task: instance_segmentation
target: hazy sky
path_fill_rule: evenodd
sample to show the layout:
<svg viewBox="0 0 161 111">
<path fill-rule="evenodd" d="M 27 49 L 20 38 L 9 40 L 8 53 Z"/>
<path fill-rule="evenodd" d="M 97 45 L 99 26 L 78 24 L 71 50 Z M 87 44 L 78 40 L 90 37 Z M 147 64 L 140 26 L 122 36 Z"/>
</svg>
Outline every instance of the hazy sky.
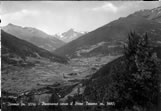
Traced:
<svg viewBox="0 0 161 111">
<path fill-rule="evenodd" d="M 117 18 L 126 16 L 138 10 L 145 9 L 149 9 L 161 6 L 161 2 L 145 2 L 137 1 L 139 2 L 133 1 L 128 2 L 126 1 L 116 1 L 112 2 L 102 1 L 77 1 L 73 2 L 67 1 L 12 1 L 5 1 L 0 3 L 0 13 L 2 20 L 2 24 L 0 25 L 4 26 L 10 23 L 17 25 L 23 26 L 34 27 L 44 31 L 49 34 L 61 33 L 62 32 L 66 31 L 71 28 L 73 28 L 79 31 L 91 31 L 110 22 L 111 21 L 117 19 Z"/>
</svg>

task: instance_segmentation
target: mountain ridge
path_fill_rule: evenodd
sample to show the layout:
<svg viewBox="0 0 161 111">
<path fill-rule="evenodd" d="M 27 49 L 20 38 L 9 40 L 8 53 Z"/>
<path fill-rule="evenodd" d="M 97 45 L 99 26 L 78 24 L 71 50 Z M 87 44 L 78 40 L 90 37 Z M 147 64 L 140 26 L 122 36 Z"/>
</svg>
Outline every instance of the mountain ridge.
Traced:
<svg viewBox="0 0 161 111">
<path fill-rule="evenodd" d="M 58 39 L 53 36 L 49 35 L 42 31 L 38 29 L 31 27 L 23 27 L 15 25 L 10 23 L 11 24 L 9 24 L 6 26 L 2 27 L 3 30 L 19 38 L 27 41 L 39 47 L 43 48 L 47 50 L 52 51 L 61 46 L 65 44 L 64 42 Z"/>
<path fill-rule="evenodd" d="M 109 43 L 107 42 L 121 41 L 119 42 L 123 44 L 126 42 L 128 33 L 132 31 L 134 31 L 140 34 L 147 33 L 152 41 L 161 41 L 161 36 L 160 38 L 161 32 L 161 23 L 156 20 L 149 19 L 145 17 L 141 16 L 138 15 L 140 14 L 136 14 L 137 12 L 134 13 L 129 15 L 130 16 L 120 18 L 109 23 L 97 29 L 86 34 L 61 47 L 55 50 L 55 52 L 61 55 L 65 55 L 68 57 L 78 57 L 78 55 L 82 55 L 80 54 L 77 55 L 77 52 L 80 52 L 80 50 L 84 50 L 84 47 L 89 47 L 93 45 L 95 45 L 101 42 L 104 42 Z M 159 11 L 158 14 L 161 10 L 158 10 Z M 156 11 L 157 9 L 157 8 L 155 9 Z M 140 13 L 139 10 L 138 12 Z"/>
<path fill-rule="evenodd" d="M 45 58 L 51 61 L 56 62 L 65 63 L 68 61 L 65 58 L 61 57 L 58 56 L 58 55 L 51 53 L 48 51 L 44 49 L 38 47 L 32 44 L 31 43 L 24 40 L 22 40 L 12 35 L 7 33 L 3 30 L 1 30 L 1 38 L 2 50 L 1 48 L 2 54 L 2 62 L 9 64 L 13 64 L 16 63 L 16 64 L 20 62 L 25 63 L 25 62 L 29 56 L 30 59 L 31 57 L 34 58 L 38 59 L 43 58 Z"/>
</svg>

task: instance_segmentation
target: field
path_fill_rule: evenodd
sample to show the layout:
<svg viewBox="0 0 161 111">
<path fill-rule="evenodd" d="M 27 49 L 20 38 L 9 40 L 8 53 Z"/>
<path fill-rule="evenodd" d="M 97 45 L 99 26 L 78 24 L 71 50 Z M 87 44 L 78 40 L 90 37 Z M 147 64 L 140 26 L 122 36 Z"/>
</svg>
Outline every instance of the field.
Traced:
<svg viewBox="0 0 161 111">
<path fill-rule="evenodd" d="M 2 74 L 2 91 L 8 92 L 13 94 L 20 95 L 25 92 L 29 92 L 41 89 L 48 87 L 53 88 L 63 88 L 69 86 L 75 85 L 75 86 L 72 91 L 67 94 L 69 97 L 69 95 L 73 95 L 77 92 L 77 88 L 82 80 L 88 78 L 102 66 L 105 64 L 118 57 L 119 56 L 106 56 L 102 57 L 97 57 L 81 58 L 77 58 L 73 59 L 67 64 L 54 63 L 46 60 L 45 59 L 38 62 L 32 67 L 24 67 L 5 65 L 7 66 L 3 67 Z M 34 61 L 31 57 L 29 61 Z M 84 88 L 82 86 L 81 90 L 82 92 Z M 63 97 L 62 100 L 66 99 L 66 95 L 64 99 Z M 41 97 L 43 98 L 47 97 L 46 96 L 46 94 L 45 97 Z M 44 92 L 43 90 L 44 94 L 46 91 Z M 44 96 L 44 95 L 45 94 L 41 95 Z M 40 100 L 43 101 L 43 100 L 44 99 Z"/>
</svg>

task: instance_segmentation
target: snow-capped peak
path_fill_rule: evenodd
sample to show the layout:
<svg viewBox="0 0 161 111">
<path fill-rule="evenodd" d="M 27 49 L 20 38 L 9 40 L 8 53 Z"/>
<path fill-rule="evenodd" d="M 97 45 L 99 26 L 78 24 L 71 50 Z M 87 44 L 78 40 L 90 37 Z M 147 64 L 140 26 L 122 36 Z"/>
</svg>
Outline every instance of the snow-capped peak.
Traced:
<svg viewBox="0 0 161 111">
<path fill-rule="evenodd" d="M 80 32 L 75 30 L 75 29 L 72 28 L 67 31 L 62 33 L 59 33 L 55 34 L 55 37 L 59 39 L 64 41 L 65 42 L 69 42 L 76 39 L 81 36 L 87 33 L 88 32 L 82 31 Z"/>
</svg>

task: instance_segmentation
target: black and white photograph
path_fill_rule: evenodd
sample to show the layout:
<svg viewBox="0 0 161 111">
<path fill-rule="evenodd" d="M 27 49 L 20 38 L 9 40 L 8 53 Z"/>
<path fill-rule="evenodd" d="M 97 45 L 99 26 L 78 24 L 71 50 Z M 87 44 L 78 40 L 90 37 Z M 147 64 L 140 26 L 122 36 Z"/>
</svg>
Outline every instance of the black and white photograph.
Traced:
<svg viewBox="0 0 161 111">
<path fill-rule="evenodd" d="M 1 76 L 0 74 L 1 81 L 0 92 L 1 102 L 1 110 L 4 111 L 161 111 L 161 1 L 0 1 L 0 17 L 1 21 L 0 25 L 1 29 L 1 42 L 0 46 L 1 50 Z"/>
</svg>

